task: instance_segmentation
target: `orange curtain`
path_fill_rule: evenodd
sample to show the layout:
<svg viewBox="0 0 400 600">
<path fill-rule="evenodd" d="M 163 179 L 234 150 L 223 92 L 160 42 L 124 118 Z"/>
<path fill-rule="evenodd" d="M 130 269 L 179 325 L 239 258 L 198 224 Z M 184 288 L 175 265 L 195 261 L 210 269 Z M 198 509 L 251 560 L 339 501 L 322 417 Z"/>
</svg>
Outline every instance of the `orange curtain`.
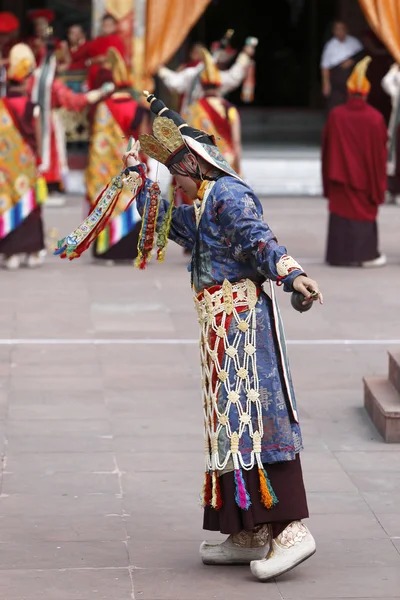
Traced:
<svg viewBox="0 0 400 600">
<path fill-rule="evenodd" d="M 397 62 L 400 63 L 400 0 L 359 0 L 359 3 L 371 28 L 387 48 Z"/>
<path fill-rule="evenodd" d="M 210 2 L 210 0 L 162 0 L 147 0 L 146 51 L 146 70 L 149 75 L 155 74 L 159 67 L 167 62 L 179 48 L 194 25 L 198 20 Z"/>
<path fill-rule="evenodd" d="M 144 89 L 152 91 L 154 84 L 152 76 L 156 73 L 159 67 L 167 62 L 179 48 L 192 28 L 206 9 L 211 0 L 104 0 L 104 10 L 110 13 L 117 19 L 121 36 L 125 40 L 126 50 L 126 57 L 133 73 L 134 85 L 139 93 Z"/>
</svg>

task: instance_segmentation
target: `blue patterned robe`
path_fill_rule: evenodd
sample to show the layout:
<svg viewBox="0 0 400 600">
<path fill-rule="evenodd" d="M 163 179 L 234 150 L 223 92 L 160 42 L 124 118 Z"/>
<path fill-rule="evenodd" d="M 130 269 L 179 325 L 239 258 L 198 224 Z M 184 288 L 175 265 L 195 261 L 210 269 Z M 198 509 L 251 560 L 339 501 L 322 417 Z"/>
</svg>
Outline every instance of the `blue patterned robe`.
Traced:
<svg viewBox="0 0 400 600">
<path fill-rule="evenodd" d="M 169 237 L 178 244 L 193 251 L 192 268 L 196 263 L 196 255 L 198 267 L 192 275 L 194 286 L 197 292 L 217 284 L 221 285 L 225 279 L 233 283 L 247 278 L 260 285 L 268 279 L 274 281 L 278 280 L 277 263 L 286 252 L 285 247 L 279 245 L 273 233 L 264 221 L 261 203 L 249 186 L 242 181 L 230 176 L 224 176 L 217 180 L 207 198 L 203 213 L 197 230 L 194 206 L 183 205 L 173 209 L 172 223 Z M 296 421 L 296 410 L 293 390 L 284 347 L 283 352 L 287 375 L 286 383 L 283 376 L 277 334 L 280 324 L 275 323 L 271 298 L 263 291 L 256 306 L 257 358 L 259 385 L 263 415 L 264 435 L 262 441 L 262 463 L 270 463 L 293 460 L 302 447 L 300 427 Z M 252 450 L 252 440 L 246 433 L 240 440 L 240 452 L 245 459 L 249 458 Z M 147 179 L 143 189 L 137 198 L 138 211 L 142 214 L 147 191 L 153 181 Z M 294 278 L 303 272 L 296 269 L 283 279 L 284 291 L 291 292 Z M 219 452 L 222 457 L 229 449 L 229 440 L 221 434 L 219 441 Z M 227 402 L 225 389 L 221 387 L 217 403 L 222 413 Z M 159 211 L 160 224 L 170 203 L 162 199 Z M 227 334 L 230 343 L 235 334 L 235 324 L 233 321 Z M 238 414 L 231 424 L 233 431 L 239 428 Z M 239 401 L 246 403 L 243 396 Z M 289 400 L 289 393 L 292 399 L 292 405 Z"/>
</svg>

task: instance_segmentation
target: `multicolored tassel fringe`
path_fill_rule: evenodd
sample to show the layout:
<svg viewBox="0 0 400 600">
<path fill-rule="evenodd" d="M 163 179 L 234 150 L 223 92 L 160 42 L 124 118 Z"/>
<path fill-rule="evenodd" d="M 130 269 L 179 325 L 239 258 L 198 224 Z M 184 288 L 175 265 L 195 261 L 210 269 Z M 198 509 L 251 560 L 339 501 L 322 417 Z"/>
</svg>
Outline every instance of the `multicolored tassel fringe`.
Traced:
<svg viewBox="0 0 400 600">
<path fill-rule="evenodd" d="M 157 222 L 160 200 L 160 189 L 158 183 L 153 183 L 149 189 L 142 216 L 142 225 L 139 237 L 138 246 L 138 255 L 134 265 L 140 269 L 144 269 L 151 258 L 151 254 L 154 246 Z"/>
<path fill-rule="evenodd" d="M 259 475 L 260 487 L 261 499 L 264 506 L 269 509 L 276 505 L 278 501 L 267 474 L 266 470 L 263 468 L 258 468 Z"/>
<path fill-rule="evenodd" d="M 201 505 L 204 507 L 209 506 L 211 505 L 212 497 L 212 477 L 210 473 L 209 472 L 205 472 L 204 479 L 203 488 L 201 496 Z"/>
<path fill-rule="evenodd" d="M 215 471 L 213 471 L 212 474 L 212 494 L 211 505 L 215 510 L 219 510 L 222 506 L 222 499 L 220 486 L 219 477 Z"/>
<path fill-rule="evenodd" d="M 20 226 L 23 221 L 28 217 L 31 212 L 45 201 L 47 196 L 47 185 L 44 178 L 38 178 L 34 186 L 28 190 L 20 199 L 20 200 L 7 210 L 0 215 L 0 239 L 4 239 L 7 235 Z"/>
<path fill-rule="evenodd" d="M 245 483 L 241 469 L 235 469 L 234 471 L 235 489 L 236 487 L 235 496 L 235 500 L 237 504 L 240 508 L 244 510 L 248 510 L 251 505 L 251 501 L 250 496 L 245 487 Z"/>
<path fill-rule="evenodd" d="M 167 247 L 169 235 L 172 219 L 172 214 L 174 209 L 175 199 L 175 194 L 174 198 L 170 201 L 168 209 L 165 214 L 157 235 L 157 262 L 163 262 L 165 258 L 166 247 Z"/>
</svg>

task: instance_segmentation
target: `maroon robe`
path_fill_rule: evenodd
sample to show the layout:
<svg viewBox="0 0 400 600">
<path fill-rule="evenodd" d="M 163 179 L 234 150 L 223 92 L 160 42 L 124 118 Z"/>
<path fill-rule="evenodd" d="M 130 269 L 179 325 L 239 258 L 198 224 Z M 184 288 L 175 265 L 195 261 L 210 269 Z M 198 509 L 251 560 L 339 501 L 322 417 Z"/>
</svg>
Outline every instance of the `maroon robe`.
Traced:
<svg viewBox="0 0 400 600">
<path fill-rule="evenodd" d="M 350 96 L 346 104 L 334 108 L 329 115 L 323 133 L 322 158 L 322 170 L 324 194 L 329 202 L 330 221 L 328 239 L 327 260 L 329 264 L 341 265 L 359 263 L 376 259 L 379 255 L 377 244 L 377 230 L 376 221 L 379 205 L 384 202 L 386 189 L 387 133 L 385 122 L 381 113 L 369 105 L 362 97 Z"/>
</svg>

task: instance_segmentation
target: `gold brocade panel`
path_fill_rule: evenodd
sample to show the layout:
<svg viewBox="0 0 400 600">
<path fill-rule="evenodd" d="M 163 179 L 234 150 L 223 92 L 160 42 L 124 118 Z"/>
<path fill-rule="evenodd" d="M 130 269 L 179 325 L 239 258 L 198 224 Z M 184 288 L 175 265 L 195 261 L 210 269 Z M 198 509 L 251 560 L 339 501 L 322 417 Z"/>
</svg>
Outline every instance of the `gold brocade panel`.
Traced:
<svg viewBox="0 0 400 600">
<path fill-rule="evenodd" d="M 126 150 L 127 142 L 123 132 L 112 115 L 105 102 L 101 102 L 97 107 L 94 119 L 92 136 L 90 141 L 89 152 L 89 162 L 85 174 L 87 192 L 88 198 L 91 204 L 95 202 L 100 194 L 114 177 L 120 173 L 122 168 L 122 157 Z M 119 197 L 118 204 L 113 214 L 114 217 L 123 211 L 132 198 L 132 194 L 126 186 Z"/>
<path fill-rule="evenodd" d="M 0 215 L 16 204 L 27 191 L 35 185 L 37 177 L 36 159 L 30 147 L 25 141 L 18 130 L 2 100 L 0 98 Z"/>
</svg>

